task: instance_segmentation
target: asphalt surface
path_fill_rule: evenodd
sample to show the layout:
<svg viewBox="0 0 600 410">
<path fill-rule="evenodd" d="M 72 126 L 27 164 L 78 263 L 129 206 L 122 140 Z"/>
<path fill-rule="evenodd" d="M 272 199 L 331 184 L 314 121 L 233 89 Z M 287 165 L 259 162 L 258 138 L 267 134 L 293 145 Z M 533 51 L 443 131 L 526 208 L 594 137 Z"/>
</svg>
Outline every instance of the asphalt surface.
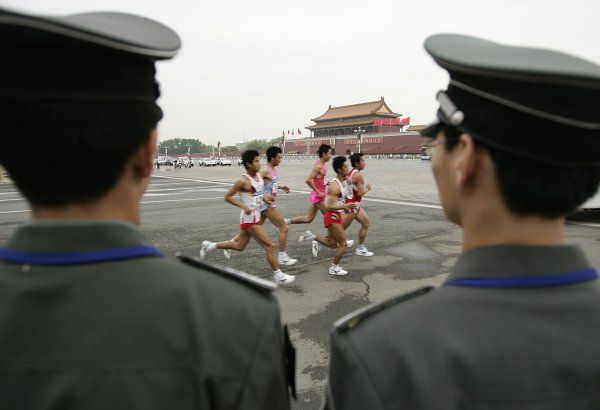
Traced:
<svg viewBox="0 0 600 410">
<path fill-rule="evenodd" d="M 382 161 L 369 161 L 365 176 L 374 186 L 370 200 L 366 198 L 364 205 L 371 219 L 371 227 L 367 245 L 376 254 L 372 258 L 353 255 L 354 248 L 350 248 L 340 264 L 351 273 L 345 277 L 331 277 L 327 272 L 334 251 L 324 248 L 316 259 L 311 255 L 310 242 L 297 243 L 297 236 L 308 228 L 316 233 L 325 233 L 320 216 L 310 225 L 294 225 L 289 228 L 288 253 L 299 261 L 294 267 L 283 267 L 284 272 L 297 276 L 293 286 L 280 286 L 275 292 L 282 310 L 282 318 L 289 326 L 298 355 L 297 380 L 300 398 L 294 405 L 294 409 L 316 409 L 321 402 L 328 372 L 329 333 L 335 320 L 360 307 L 422 286 L 440 284 L 450 271 L 461 250 L 461 230 L 446 220 L 438 204 L 428 166 L 412 161 Z M 187 170 L 174 170 L 165 166 L 155 173 L 142 204 L 142 229 L 151 243 L 170 255 L 179 252 L 196 257 L 202 240 L 220 241 L 232 238 L 238 232 L 239 210 L 222 201 L 226 190 L 243 169 L 235 166 L 224 168 L 194 168 Z M 596 267 L 600 267 L 600 212 L 578 213 L 567 222 L 565 230 L 566 241 L 580 244 Z M 308 205 L 308 195 L 302 182 L 311 164 L 307 162 L 292 161 L 282 163 L 281 178 L 295 189 L 291 194 L 279 194 L 277 202 L 283 214 L 288 217 L 304 214 Z M 0 185 L 0 240 L 4 241 L 17 226 L 29 219 L 28 206 L 10 182 Z M 252 241 L 243 253 L 233 252 L 229 261 L 218 250 L 209 254 L 205 260 L 228 265 L 264 278 L 271 276 L 262 248 Z M 357 239 L 358 226 L 357 222 L 348 229 L 348 238 Z M 275 241 L 277 232 L 270 223 L 265 223 L 267 230 Z"/>
</svg>

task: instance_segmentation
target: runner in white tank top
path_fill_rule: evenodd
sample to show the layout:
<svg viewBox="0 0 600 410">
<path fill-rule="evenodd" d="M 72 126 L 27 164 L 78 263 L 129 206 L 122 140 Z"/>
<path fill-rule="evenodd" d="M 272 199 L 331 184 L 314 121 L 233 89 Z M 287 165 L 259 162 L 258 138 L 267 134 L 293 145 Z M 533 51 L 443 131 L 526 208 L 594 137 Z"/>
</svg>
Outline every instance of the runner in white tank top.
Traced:
<svg viewBox="0 0 600 410">
<path fill-rule="evenodd" d="M 354 242 L 346 241 L 345 232 L 342 223 L 342 212 L 351 212 L 355 205 L 354 203 L 346 203 L 345 199 L 348 193 L 348 188 L 344 182 L 348 172 L 348 165 L 345 156 L 336 156 L 333 161 L 333 168 L 337 175 L 327 186 L 326 212 L 323 219 L 325 228 L 329 231 L 326 236 L 319 236 L 312 234 L 301 237 L 302 240 L 312 240 L 312 254 L 316 257 L 322 245 L 332 248 L 336 250 L 331 267 L 329 269 L 329 274 L 339 276 L 348 274 L 348 272 L 340 267 L 339 263 L 344 254 L 347 246 L 350 246 Z"/>
<path fill-rule="evenodd" d="M 278 230 L 279 241 L 278 264 L 281 265 L 291 266 L 297 263 L 297 259 L 291 258 L 286 252 L 287 244 L 288 226 L 283 216 L 276 205 L 277 191 L 280 189 L 287 193 L 291 192 L 289 187 L 280 183 L 277 166 L 281 163 L 282 157 L 282 149 L 276 146 L 271 146 L 266 151 L 268 163 L 260 170 L 259 175 L 263 176 L 264 184 L 264 200 L 261 207 L 261 224 L 265 219 L 269 219 Z M 238 241 L 237 236 L 231 241 Z"/>
<path fill-rule="evenodd" d="M 246 211 L 242 210 L 240 216 L 240 228 L 243 230 L 247 229 L 254 224 L 259 224 L 261 221 L 261 211 L 265 203 L 263 199 L 264 195 L 264 181 L 262 177 L 259 173 L 254 176 L 251 176 L 246 173 L 241 176 L 248 178 L 252 188 L 250 192 L 243 191 L 239 191 L 239 196 L 242 203 L 253 210 L 248 215 Z M 258 180 L 255 179 L 256 176 Z"/>
<path fill-rule="evenodd" d="M 241 155 L 247 172 L 230 188 L 225 197 L 227 202 L 242 209 L 240 217 L 240 230 L 237 236 L 232 240 L 216 243 L 203 240 L 200 251 L 200 258 L 204 258 L 207 252 L 217 249 L 223 249 L 225 256 L 229 258 L 231 250 L 243 251 L 252 237 L 265 249 L 268 263 L 273 271 L 273 280 L 279 283 L 290 284 L 295 280 L 295 276 L 284 274 L 279 268 L 275 246 L 261 224 L 261 209 L 264 199 L 264 182 L 262 177 L 259 173 L 260 167 L 260 160 L 259 153 L 254 150 L 248 150 Z M 238 193 L 240 200 L 234 199 Z"/>
</svg>

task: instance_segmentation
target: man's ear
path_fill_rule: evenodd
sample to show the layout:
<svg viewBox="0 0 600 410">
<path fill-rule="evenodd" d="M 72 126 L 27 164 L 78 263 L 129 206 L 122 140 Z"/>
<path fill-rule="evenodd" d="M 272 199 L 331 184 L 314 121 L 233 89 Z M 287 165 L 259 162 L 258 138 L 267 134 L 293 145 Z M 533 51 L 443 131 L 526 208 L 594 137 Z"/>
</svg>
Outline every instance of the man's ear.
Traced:
<svg viewBox="0 0 600 410">
<path fill-rule="evenodd" d="M 136 175 L 140 178 L 147 178 L 151 176 L 153 170 L 157 147 L 157 129 L 150 130 L 150 136 L 138 149 L 133 158 L 133 164 Z"/>
<path fill-rule="evenodd" d="M 478 156 L 479 154 L 474 141 L 471 135 L 464 133 L 459 138 L 458 146 L 454 149 L 457 154 L 454 164 L 455 179 L 457 186 L 463 188 L 471 179 L 477 169 L 479 160 Z"/>
</svg>

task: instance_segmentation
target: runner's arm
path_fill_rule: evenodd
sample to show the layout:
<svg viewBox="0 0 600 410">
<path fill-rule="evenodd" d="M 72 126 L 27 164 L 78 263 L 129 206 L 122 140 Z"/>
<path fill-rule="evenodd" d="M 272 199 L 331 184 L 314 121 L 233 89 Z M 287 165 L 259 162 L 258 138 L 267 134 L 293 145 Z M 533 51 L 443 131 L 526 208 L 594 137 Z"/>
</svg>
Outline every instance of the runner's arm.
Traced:
<svg viewBox="0 0 600 410">
<path fill-rule="evenodd" d="M 266 185 L 270 179 L 270 175 L 267 171 L 266 168 L 263 167 L 259 172 L 259 173 L 262 177 L 264 181 L 265 186 Z"/>
<path fill-rule="evenodd" d="M 362 197 L 363 196 L 371 190 L 371 185 L 369 184 L 365 184 L 363 175 L 359 173 L 355 173 L 355 175 L 353 175 L 354 184 L 356 185 L 358 189 L 357 188 L 358 195 Z"/>
<path fill-rule="evenodd" d="M 332 211 L 346 210 L 353 209 L 355 205 L 354 203 L 348 203 L 340 204 L 337 198 L 340 192 L 337 184 L 330 183 L 327 188 L 327 197 L 326 206 L 327 210 Z"/>
<path fill-rule="evenodd" d="M 234 197 L 238 192 L 243 191 L 246 186 L 247 182 L 240 178 L 235 183 L 228 191 L 225 196 L 225 201 L 231 204 L 244 210 L 248 215 L 252 210 L 252 209 L 238 200 Z"/>
<path fill-rule="evenodd" d="M 314 184 L 313 179 L 318 177 L 320 171 L 320 167 L 316 164 L 312 169 L 307 178 L 305 182 L 312 190 L 318 193 L 320 193 Z"/>
<path fill-rule="evenodd" d="M 265 168 L 264 168 L 259 171 L 259 173 L 263 179 L 265 188 L 269 183 L 271 179 L 270 175 Z M 272 195 L 265 190 L 265 194 L 263 195 L 263 199 L 265 203 L 271 204 L 273 201 Z"/>
</svg>

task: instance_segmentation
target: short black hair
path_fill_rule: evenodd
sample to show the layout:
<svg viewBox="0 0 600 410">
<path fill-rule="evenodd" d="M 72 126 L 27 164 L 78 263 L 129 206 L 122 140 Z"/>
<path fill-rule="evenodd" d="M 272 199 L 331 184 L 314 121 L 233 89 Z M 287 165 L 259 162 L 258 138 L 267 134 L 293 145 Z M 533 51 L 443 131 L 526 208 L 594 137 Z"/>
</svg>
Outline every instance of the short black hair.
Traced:
<svg viewBox="0 0 600 410">
<path fill-rule="evenodd" d="M 361 159 L 364 155 L 363 153 L 353 153 L 350 157 L 351 166 L 354 167 L 355 167 L 360 163 Z"/>
<path fill-rule="evenodd" d="M 125 165 L 137 149 L 147 142 L 162 115 L 160 108 L 153 102 L 110 102 L 0 100 L 0 162 L 6 169 L 17 187 L 32 205 L 52 208 L 93 201 L 101 197 L 114 187 L 124 170 Z"/>
<path fill-rule="evenodd" d="M 276 157 L 278 155 L 276 154 L 282 153 L 282 149 L 280 147 L 276 146 L 272 146 L 268 148 L 267 147 L 266 153 L 267 161 L 268 163 L 271 159 Z"/>
<path fill-rule="evenodd" d="M 244 152 L 243 151 L 241 158 L 244 166 L 247 171 L 249 167 L 248 164 L 252 164 L 252 163 L 256 157 L 260 155 L 258 151 L 256 150 L 251 149 Z"/>
<path fill-rule="evenodd" d="M 327 144 L 321 144 L 318 149 L 317 152 L 318 156 L 321 157 L 326 153 L 330 151 L 331 150 L 331 146 Z"/>
<path fill-rule="evenodd" d="M 336 173 L 342 168 L 347 159 L 345 156 L 337 156 L 333 159 L 332 164 L 333 168 Z"/>
<path fill-rule="evenodd" d="M 536 216 L 551 219 L 567 215 L 575 210 L 588 199 L 594 195 L 600 183 L 600 167 L 579 167 L 560 165 L 535 160 L 509 153 L 503 150 L 487 146 L 476 141 L 477 145 L 483 146 L 488 150 L 493 161 L 502 198 L 507 208 L 514 214 L 520 216 Z M 456 147 L 462 131 L 455 127 L 446 125 L 439 127 L 444 131 L 445 137 L 444 149 L 451 151 Z"/>
</svg>

